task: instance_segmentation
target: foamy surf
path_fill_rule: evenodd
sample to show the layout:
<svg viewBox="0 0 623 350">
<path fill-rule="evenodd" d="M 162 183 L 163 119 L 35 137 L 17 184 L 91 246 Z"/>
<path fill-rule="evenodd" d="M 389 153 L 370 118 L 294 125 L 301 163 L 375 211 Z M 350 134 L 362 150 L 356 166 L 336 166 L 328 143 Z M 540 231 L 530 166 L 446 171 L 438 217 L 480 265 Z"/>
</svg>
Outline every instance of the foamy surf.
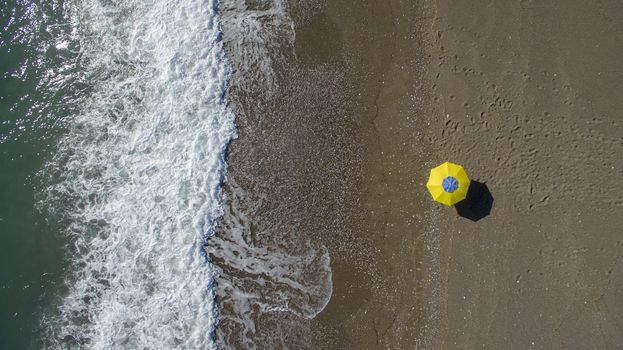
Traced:
<svg viewBox="0 0 623 350">
<path fill-rule="evenodd" d="M 67 133 L 59 142 L 57 153 L 40 172 L 48 185 L 41 197 L 41 206 L 61 220 L 67 236 L 70 268 L 65 282 L 67 287 L 55 311 L 44 316 L 47 348 L 138 349 L 192 348 L 199 349 L 228 348 L 243 344 L 245 348 L 255 348 L 256 322 L 264 315 L 289 315 L 303 319 L 313 318 L 328 304 L 332 289 L 330 259 L 327 250 L 300 237 L 282 244 L 298 247 L 293 251 L 277 246 L 257 246 L 246 240 L 248 222 L 243 213 L 232 213 L 232 205 L 223 206 L 221 196 L 227 144 L 236 136 L 234 117 L 225 100 L 230 70 L 223 50 L 217 1 L 196 0 L 110 1 L 86 0 L 64 3 L 73 28 L 67 38 L 59 38 L 61 44 L 69 41 L 76 48 L 75 79 L 87 86 L 80 94 L 80 113 L 72 115 Z M 265 10 L 249 10 L 237 0 L 228 4 L 232 31 L 226 36 L 232 48 L 241 54 L 233 64 L 244 77 L 256 76 L 261 83 L 248 87 L 270 94 L 278 88 L 272 66 L 278 61 L 273 38 L 291 44 L 294 32 L 280 0 Z M 214 237 L 216 221 L 225 212 L 224 225 L 230 228 L 219 237 Z M 217 339 L 215 332 L 218 321 L 225 325 Z M 279 344 L 280 334 L 274 334 L 275 340 L 262 343 Z M 218 267 L 209 261 L 209 256 L 219 259 Z M 243 195 L 232 192 L 232 201 Z"/>
<path fill-rule="evenodd" d="M 329 302 L 333 288 L 329 254 L 326 248 L 303 237 L 296 228 L 280 225 L 278 221 L 267 225 L 258 225 L 260 203 L 251 200 L 237 184 L 230 179 L 223 204 L 224 212 L 219 232 L 209 240 L 209 251 L 214 260 L 218 275 L 216 288 L 219 301 L 219 327 L 217 331 L 217 343 L 220 348 L 261 349 L 288 348 L 284 341 L 306 322 L 319 314 Z M 258 236 L 280 237 L 273 244 Z"/>
<path fill-rule="evenodd" d="M 212 233 L 215 220 L 221 214 L 220 195 L 225 166 L 226 145 L 235 135 L 234 117 L 224 102 L 228 71 L 221 43 L 217 2 L 200 0 L 106 1 L 87 0 L 68 3 L 75 23 L 75 40 L 80 42 L 80 66 L 92 92 L 82 103 L 81 113 L 73 118 L 68 132 L 58 145 L 58 153 L 42 172 L 53 180 L 43 201 L 45 206 L 67 219 L 70 248 L 71 271 L 67 280 L 68 291 L 56 313 L 44 319 L 49 347 L 92 348 L 96 349 L 139 348 L 161 349 L 180 348 L 209 349 L 215 347 L 213 338 L 216 321 L 213 281 L 215 272 L 202 247 Z"/>
</svg>

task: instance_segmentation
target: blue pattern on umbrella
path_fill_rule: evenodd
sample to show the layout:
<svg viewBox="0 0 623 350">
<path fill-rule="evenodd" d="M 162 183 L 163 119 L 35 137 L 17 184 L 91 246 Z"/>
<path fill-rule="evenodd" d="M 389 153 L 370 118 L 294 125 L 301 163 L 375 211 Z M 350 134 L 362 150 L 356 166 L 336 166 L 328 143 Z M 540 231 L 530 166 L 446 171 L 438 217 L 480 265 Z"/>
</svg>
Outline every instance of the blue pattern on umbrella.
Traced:
<svg viewBox="0 0 623 350">
<path fill-rule="evenodd" d="M 442 186 L 445 191 L 449 193 L 451 193 L 457 190 L 459 185 L 458 181 L 455 177 L 451 176 L 447 176 L 442 182 Z"/>
</svg>

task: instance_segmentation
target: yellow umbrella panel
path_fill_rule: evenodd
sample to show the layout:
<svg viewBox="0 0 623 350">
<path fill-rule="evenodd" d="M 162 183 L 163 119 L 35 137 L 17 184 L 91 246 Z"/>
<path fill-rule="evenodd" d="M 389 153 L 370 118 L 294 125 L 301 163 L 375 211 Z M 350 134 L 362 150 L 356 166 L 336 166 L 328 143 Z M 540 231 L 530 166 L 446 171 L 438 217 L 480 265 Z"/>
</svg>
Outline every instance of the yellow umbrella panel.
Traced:
<svg viewBox="0 0 623 350">
<path fill-rule="evenodd" d="M 454 205 L 464 199 L 465 199 L 470 183 L 470 181 L 463 167 L 453 163 L 446 162 L 430 170 L 431 171 L 429 179 L 427 185 L 426 185 L 434 200 L 448 206 Z"/>
</svg>

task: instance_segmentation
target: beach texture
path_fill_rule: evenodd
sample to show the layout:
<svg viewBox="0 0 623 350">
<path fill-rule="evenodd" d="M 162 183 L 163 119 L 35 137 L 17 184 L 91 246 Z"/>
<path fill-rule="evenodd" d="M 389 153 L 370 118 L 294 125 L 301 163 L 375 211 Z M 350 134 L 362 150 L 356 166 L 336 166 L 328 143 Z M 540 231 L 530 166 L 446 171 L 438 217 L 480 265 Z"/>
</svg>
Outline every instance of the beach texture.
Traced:
<svg viewBox="0 0 623 350">
<path fill-rule="evenodd" d="M 436 157 L 461 160 L 474 178 L 487 183 L 495 199 L 491 215 L 475 224 L 444 213 L 439 228 L 443 235 L 442 254 L 444 262 L 444 332 L 439 344 L 447 347 L 480 348 L 545 348 L 554 349 L 587 348 L 615 349 L 623 346 L 623 339 L 620 296 L 623 286 L 622 239 L 619 228 L 623 223 L 623 192 L 618 186 L 623 170 L 620 160 L 623 149 L 622 103 L 616 92 L 623 86 L 623 73 L 616 59 L 623 51 L 620 22 L 623 10 L 620 3 L 611 1 L 593 3 L 573 1 L 543 3 L 534 1 L 503 2 L 474 2 L 468 7 L 455 6 L 449 2 L 439 2 L 432 29 L 437 38 L 435 42 L 436 84 L 433 88 L 435 115 L 429 141 L 437 146 Z"/>
<path fill-rule="evenodd" d="M 141 349 L 623 349 L 623 189 L 623 100 L 618 96 L 623 89 L 623 3 L 619 0 L 470 0 L 268 0 L 170 1 L 33 0 L 4 2 L 0 9 L 4 29 L 0 36 L 0 239 L 0 348 Z M 466 200 L 452 208 L 433 201 L 426 187 L 430 169 L 448 161 L 462 165 L 472 179 Z"/>
<path fill-rule="evenodd" d="M 233 82 L 232 99 L 238 118 L 240 136 L 230 147 L 227 193 L 253 193 L 263 203 L 254 209 L 254 222 L 268 222 L 326 247 L 331 257 L 333 291 L 329 304 L 313 319 L 295 320 L 280 316 L 264 322 L 257 336 L 259 348 L 279 335 L 281 345 L 298 348 L 371 349 L 495 348 L 520 349 L 619 348 L 623 345 L 621 292 L 623 288 L 622 238 L 619 229 L 623 224 L 622 162 L 623 138 L 621 91 L 623 76 L 617 57 L 623 55 L 622 7 L 617 1 L 552 1 L 386 1 L 335 1 L 288 4 L 296 33 L 292 51 L 285 50 L 274 94 L 263 99 Z M 493 199 L 491 212 L 474 222 L 432 201 L 425 187 L 429 169 L 447 160 L 463 165 L 472 178 L 487 187 Z"/>
</svg>

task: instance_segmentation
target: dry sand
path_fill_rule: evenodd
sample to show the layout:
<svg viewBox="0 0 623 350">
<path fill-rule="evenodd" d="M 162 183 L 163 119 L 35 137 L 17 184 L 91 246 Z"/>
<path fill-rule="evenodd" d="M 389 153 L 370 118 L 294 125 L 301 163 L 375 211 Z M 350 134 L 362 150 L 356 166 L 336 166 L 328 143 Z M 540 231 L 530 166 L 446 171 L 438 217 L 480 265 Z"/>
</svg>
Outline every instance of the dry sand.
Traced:
<svg viewBox="0 0 623 350">
<path fill-rule="evenodd" d="M 306 336 L 293 332 L 284 343 L 292 348 L 383 349 L 491 348 L 496 349 L 613 349 L 623 347 L 623 191 L 620 186 L 623 173 L 623 100 L 618 95 L 623 89 L 623 74 L 617 57 L 623 57 L 623 5 L 616 1 L 448 1 L 412 1 L 335 0 L 299 4 L 291 9 L 296 25 L 295 53 L 280 72 L 281 90 L 268 101 L 249 104 L 256 97 L 240 94 L 234 104 L 240 117 L 240 138 L 230 146 L 230 181 L 263 204 L 255 210 L 257 222 L 296 228 L 301 234 L 324 243 L 331 253 L 335 293 L 326 309 L 307 325 L 314 332 Z M 471 177 L 486 184 L 494 199 L 491 214 L 476 222 L 458 216 L 456 210 L 432 203 L 424 186 L 430 168 L 446 160 L 464 165 Z"/>
<path fill-rule="evenodd" d="M 442 253 L 444 263 L 444 332 L 438 343 L 449 348 L 469 348 L 614 349 L 623 347 L 623 234 L 623 191 L 620 186 L 623 173 L 623 100 L 618 95 L 623 87 L 623 72 L 617 58 L 623 56 L 623 5 L 617 1 L 575 1 L 473 1 L 467 6 L 459 6 L 449 1 L 439 1 L 432 28 L 436 37 L 431 74 L 438 77 L 433 89 L 435 107 L 429 135 L 436 160 L 451 159 L 464 164 L 473 177 L 487 183 L 495 199 L 491 216 L 475 223 L 456 217 L 452 211 L 443 210 L 439 228 L 443 236 Z"/>
</svg>

